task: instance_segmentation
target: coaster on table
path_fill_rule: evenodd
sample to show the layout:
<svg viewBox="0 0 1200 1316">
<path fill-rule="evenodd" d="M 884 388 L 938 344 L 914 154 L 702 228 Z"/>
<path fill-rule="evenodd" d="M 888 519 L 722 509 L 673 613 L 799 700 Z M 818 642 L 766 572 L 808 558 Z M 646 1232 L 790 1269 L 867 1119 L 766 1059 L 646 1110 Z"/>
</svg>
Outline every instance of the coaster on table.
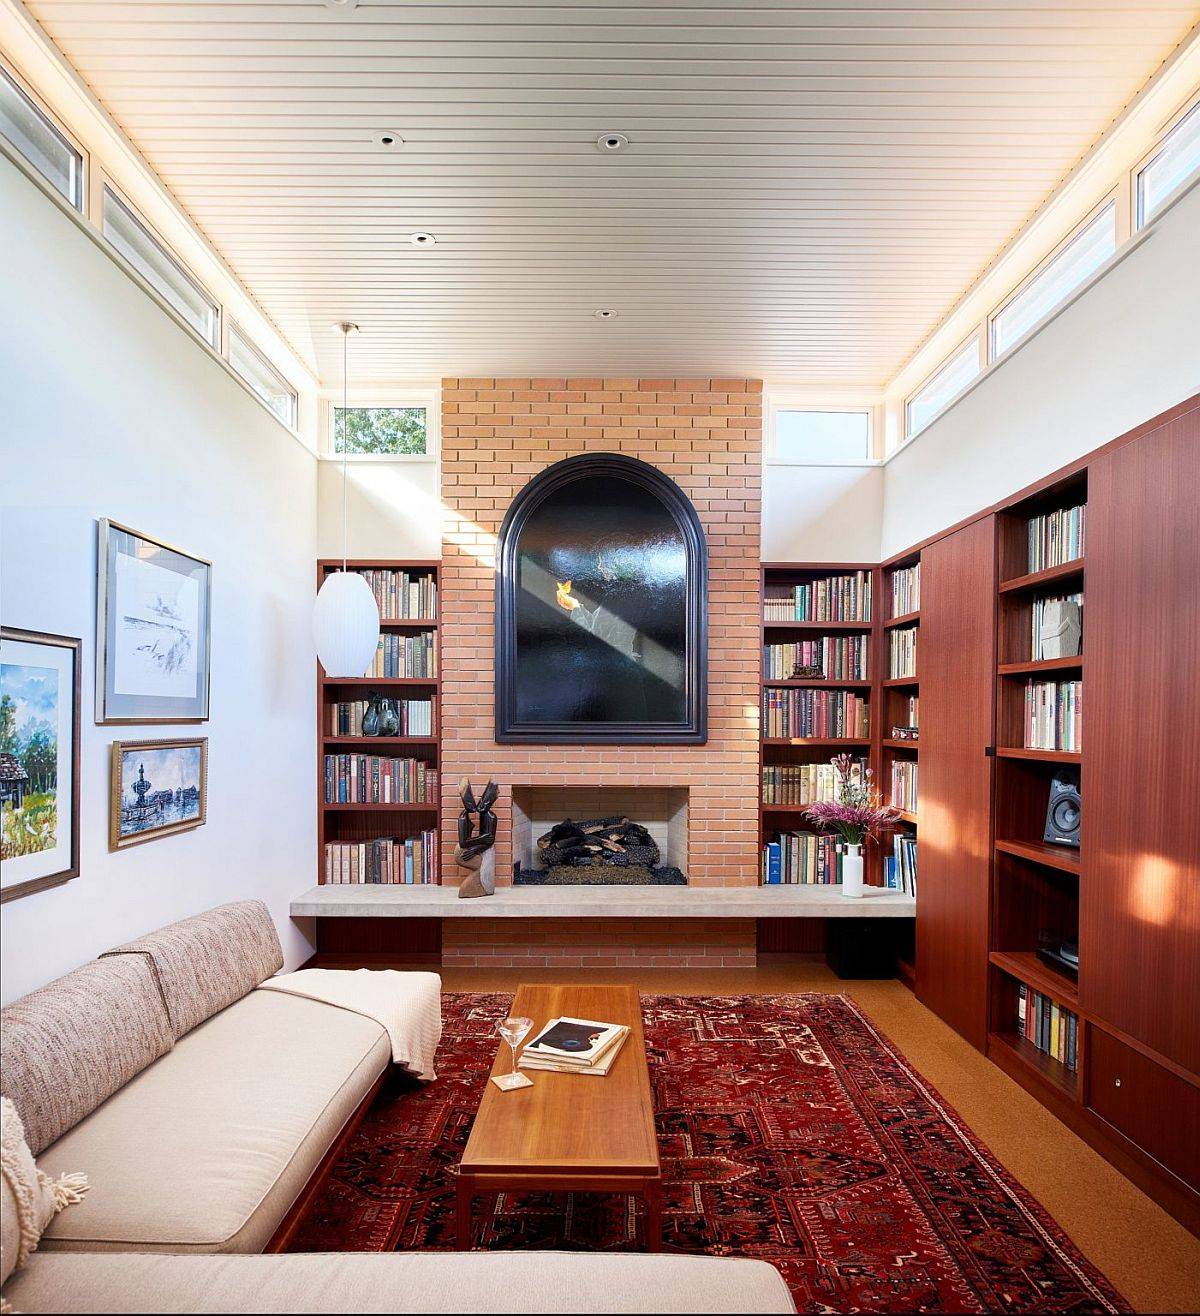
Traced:
<svg viewBox="0 0 1200 1316">
<path fill-rule="evenodd" d="M 510 1091 L 526 1087 L 533 1086 L 533 1082 L 524 1074 L 518 1072 L 492 1077 L 490 1081 L 503 1091 Z"/>
</svg>

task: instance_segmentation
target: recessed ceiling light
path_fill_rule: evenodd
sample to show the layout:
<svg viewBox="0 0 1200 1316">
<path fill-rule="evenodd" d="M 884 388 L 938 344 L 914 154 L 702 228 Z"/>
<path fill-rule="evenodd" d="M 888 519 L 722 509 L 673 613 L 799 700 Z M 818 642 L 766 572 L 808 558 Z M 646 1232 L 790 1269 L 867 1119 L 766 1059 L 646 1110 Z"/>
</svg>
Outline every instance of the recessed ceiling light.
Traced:
<svg viewBox="0 0 1200 1316">
<path fill-rule="evenodd" d="M 607 308 L 600 308 L 593 312 L 595 318 L 602 320 L 612 320 L 618 317 L 618 313 L 615 309 Z"/>
<path fill-rule="evenodd" d="M 392 130 L 383 130 L 373 135 L 372 140 L 375 145 L 382 150 L 391 150 L 404 145 L 404 140 L 400 134 Z"/>
<path fill-rule="evenodd" d="M 614 153 L 626 149 L 629 145 L 629 139 L 625 134 L 617 132 L 601 133 L 596 140 L 596 148 L 603 153 Z"/>
<path fill-rule="evenodd" d="M 433 234 L 423 231 L 417 231 L 410 234 L 410 241 L 414 246 L 421 247 L 431 247 L 435 245 L 437 240 Z"/>
</svg>

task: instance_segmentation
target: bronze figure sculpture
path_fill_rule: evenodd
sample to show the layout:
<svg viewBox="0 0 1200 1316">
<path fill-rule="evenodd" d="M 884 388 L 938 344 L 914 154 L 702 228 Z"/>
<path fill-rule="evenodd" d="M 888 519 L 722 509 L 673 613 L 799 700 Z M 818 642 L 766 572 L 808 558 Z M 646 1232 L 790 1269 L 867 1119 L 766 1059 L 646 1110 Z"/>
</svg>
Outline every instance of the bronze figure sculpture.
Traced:
<svg viewBox="0 0 1200 1316">
<path fill-rule="evenodd" d="M 498 795 L 499 787 L 490 779 L 477 801 L 468 778 L 464 778 L 460 784 L 459 792 L 463 807 L 458 820 L 458 840 L 454 854 L 456 864 L 468 874 L 458 888 L 459 898 L 469 898 L 493 894 L 495 889 L 495 856 L 494 845 L 498 820 L 491 807 Z"/>
</svg>

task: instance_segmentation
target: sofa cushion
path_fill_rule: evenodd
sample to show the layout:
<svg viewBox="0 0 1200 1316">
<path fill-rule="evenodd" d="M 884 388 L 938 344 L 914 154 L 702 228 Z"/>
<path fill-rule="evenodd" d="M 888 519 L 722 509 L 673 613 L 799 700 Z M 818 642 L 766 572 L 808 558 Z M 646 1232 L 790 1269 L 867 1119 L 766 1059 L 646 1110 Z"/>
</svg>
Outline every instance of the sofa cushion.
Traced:
<svg viewBox="0 0 1200 1316">
<path fill-rule="evenodd" d="M 4 1294 L 21 1312 L 238 1313 L 263 1312 L 382 1313 L 493 1313 L 510 1311 L 624 1313 L 794 1313 L 795 1306 L 776 1268 L 757 1260 L 668 1255 L 537 1253 L 340 1253 L 221 1257 L 36 1255 Z"/>
<path fill-rule="evenodd" d="M 81 1204 L 53 1221 L 42 1240 L 43 1249 L 209 1252 L 258 1252 L 265 1246 L 328 1149 L 389 1062 L 390 1046 L 386 1031 L 371 1019 L 312 1000 L 278 993 L 253 992 L 178 1040 L 171 1052 L 141 1074 L 45 1152 L 40 1162 L 49 1172 L 85 1166 L 93 1187 Z"/>
<path fill-rule="evenodd" d="M 249 992 L 283 966 L 283 955 L 275 926 L 264 903 L 253 900 L 229 903 L 157 930 L 105 953 L 105 957 L 138 955 L 145 958 L 156 974 L 176 1040 Z"/>
<path fill-rule="evenodd" d="M 24 1124 L 26 1139 L 35 1156 L 100 1105 L 106 1098 L 171 1049 L 174 1040 L 162 997 L 148 962 L 137 956 L 94 961 L 11 1003 L 0 1012 L 0 1092 L 12 1100 Z"/>
</svg>

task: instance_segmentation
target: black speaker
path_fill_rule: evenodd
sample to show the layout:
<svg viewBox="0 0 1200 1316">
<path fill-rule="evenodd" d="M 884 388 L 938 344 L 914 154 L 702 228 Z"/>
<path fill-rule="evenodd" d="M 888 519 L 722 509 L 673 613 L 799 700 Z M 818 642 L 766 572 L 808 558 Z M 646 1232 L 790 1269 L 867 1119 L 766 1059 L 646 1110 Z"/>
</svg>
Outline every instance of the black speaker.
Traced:
<svg viewBox="0 0 1200 1316">
<path fill-rule="evenodd" d="M 1044 836 L 1045 842 L 1080 848 L 1080 830 L 1081 804 L 1078 772 L 1063 770 L 1055 775 L 1051 781 Z"/>
</svg>

